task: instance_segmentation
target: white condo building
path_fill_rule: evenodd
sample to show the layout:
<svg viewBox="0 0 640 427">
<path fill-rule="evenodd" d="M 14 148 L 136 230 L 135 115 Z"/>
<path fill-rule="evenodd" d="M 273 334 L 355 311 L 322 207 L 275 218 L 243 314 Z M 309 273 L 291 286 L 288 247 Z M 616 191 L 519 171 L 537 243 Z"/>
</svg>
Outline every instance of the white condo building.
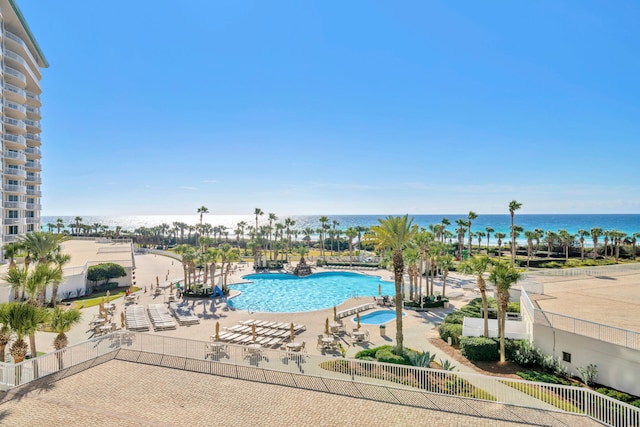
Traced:
<svg viewBox="0 0 640 427">
<path fill-rule="evenodd" d="M 19 236 L 32 231 L 40 231 L 41 221 L 41 110 L 41 73 L 40 69 L 48 67 L 47 61 L 14 0 L 0 0 L 0 62 L 1 80 L 0 91 L 2 106 L 0 113 L 2 125 L 0 129 L 2 141 L 1 163 L 2 185 L 2 231 L 1 244 L 15 242 Z"/>
</svg>

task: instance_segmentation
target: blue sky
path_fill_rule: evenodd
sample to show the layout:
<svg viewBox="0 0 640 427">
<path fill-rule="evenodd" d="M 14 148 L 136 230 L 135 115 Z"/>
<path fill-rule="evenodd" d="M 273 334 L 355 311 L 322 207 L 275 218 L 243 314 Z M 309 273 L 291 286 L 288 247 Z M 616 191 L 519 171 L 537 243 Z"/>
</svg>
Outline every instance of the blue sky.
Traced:
<svg viewBox="0 0 640 427">
<path fill-rule="evenodd" d="M 43 215 L 108 215 L 191 214 L 205 204 L 212 214 L 252 214 L 255 207 L 282 214 L 354 214 L 507 213 L 509 200 L 522 202 L 522 213 L 638 213 L 640 205 L 638 170 L 640 147 L 640 3 L 633 1 L 397 1 L 154 1 L 17 0 L 50 64 L 43 77 Z"/>
</svg>

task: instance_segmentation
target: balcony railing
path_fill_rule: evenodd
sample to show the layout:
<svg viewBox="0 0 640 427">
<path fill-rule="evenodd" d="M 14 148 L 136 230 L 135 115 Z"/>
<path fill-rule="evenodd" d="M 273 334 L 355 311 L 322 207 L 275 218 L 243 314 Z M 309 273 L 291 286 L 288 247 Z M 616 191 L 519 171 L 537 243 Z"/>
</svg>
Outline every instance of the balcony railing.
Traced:
<svg viewBox="0 0 640 427">
<path fill-rule="evenodd" d="M 41 128 L 40 122 L 38 121 L 33 120 L 29 119 L 24 119 L 25 124 L 28 126 L 33 127 L 39 129 Z"/>
<path fill-rule="evenodd" d="M 8 134 L 4 134 L 4 140 L 10 142 L 18 144 L 26 147 L 26 141 L 24 136 L 20 135 Z"/>
<path fill-rule="evenodd" d="M 26 203 L 26 209 L 29 210 L 41 210 L 41 204 L 37 203 Z"/>
<path fill-rule="evenodd" d="M 42 193 L 40 190 L 36 190 L 26 189 L 26 194 L 30 196 L 36 196 L 41 197 Z"/>
<path fill-rule="evenodd" d="M 25 84 L 27 83 L 27 79 L 25 75 L 19 71 L 11 67 L 5 66 L 4 73 L 5 71 L 5 75 L 10 75 L 16 78 L 21 81 Z"/>
<path fill-rule="evenodd" d="M 41 138 L 39 135 L 27 132 L 26 134 L 25 132 L 25 137 L 30 140 L 36 141 L 37 142 L 41 142 Z"/>
<path fill-rule="evenodd" d="M 24 150 L 27 155 L 31 155 L 41 157 L 41 151 L 39 148 L 35 147 L 26 147 L 25 150 Z"/>
<path fill-rule="evenodd" d="M 37 176 L 26 176 L 26 170 L 25 173 L 25 181 L 30 183 L 34 183 L 41 184 L 42 182 L 42 181 L 41 177 Z"/>
<path fill-rule="evenodd" d="M 16 94 L 24 98 L 27 98 L 27 94 L 26 91 L 16 86 L 9 83 L 5 83 L 4 88 L 5 86 L 5 90 Z"/>
<path fill-rule="evenodd" d="M 7 168 L 4 172 L 5 175 L 13 176 L 22 178 L 26 178 L 27 176 L 26 170 L 23 169 Z"/>
<path fill-rule="evenodd" d="M 26 186 L 23 185 L 5 184 L 2 187 L 4 191 L 20 193 L 24 193 L 27 191 Z"/>
<path fill-rule="evenodd" d="M 40 109 L 39 107 L 35 107 L 28 105 L 26 105 L 26 111 L 31 114 L 37 115 L 39 118 L 41 115 Z"/>
<path fill-rule="evenodd" d="M 24 121 L 23 120 L 19 120 L 5 116 L 4 115 L 3 120 L 5 124 L 15 126 L 21 129 L 26 130 L 26 125 Z"/>
<path fill-rule="evenodd" d="M 18 234 L 14 234 L 10 235 L 6 234 L 4 235 L 3 236 L 3 242 L 6 243 L 13 243 L 18 241 L 19 240 L 19 236 Z"/>
<path fill-rule="evenodd" d="M 5 104 L 4 102 L 5 107 L 15 110 L 21 113 L 26 115 L 27 109 L 24 105 L 21 105 L 11 101 L 7 100 L 5 100 Z"/>
<path fill-rule="evenodd" d="M 27 91 L 26 94 L 26 98 L 28 98 L 28 99 L 40 102 L 41 100 L 40 96 L 34 93 Z"/>
<path fill-rule="evenodd" d="M 41 170 L 41 163 L 36 161 L 27 161 L 25 165 L 26 170 L 27 169 L 30 169 Z M 25 159 L 26 161 L 26 157 L 25 155 Z"/>
<path fill-rule="evenodd" d="M 5 57 L 13 60 L 17 62 L 22 65 L 33 80 L 35 84 L 39 86 L 39 79 L 34 73 L 27 61 L 18 54 L 10 50 L 5 48 L 4 53 Z"/>
<path fill-rule="evenodd" d="M 34 217 L 27 217 L 26 219 L 26 223 L 29 224 L 35 224 L 40 222 L 40 218 Z"/>
<path fill-rule="evenodd" d="M 5 37 L 17 43 L 22 47 L 34 66 L 34 67 L 38 67 L 38 63 L 32 55 L 28 47 L 24 41 L 18 36 L 10 32 L 5 30 L 4 35 L 5 33 Z"/>
<path fill-rule="evenodd" d="M 5 218 L 3 222 L 4 222 L 4 225 L 18 225 L 22 223 L 22 219 L 20 218 Z"/>
<path fill-rule="evenodd" d="M 5 158 L 13 159 L 21 161 L 26 162 L 26 156 L 24 153 L 15 151 L 5 150 L 3 154 Z"/>
<path fill-rule="evenodd" d="M 25 202 L 13 201 L 4 201 L 3 204 L 3 208 L 14 209 L 25 209 L 26 205 L 26 203 Z"/>
</svg>

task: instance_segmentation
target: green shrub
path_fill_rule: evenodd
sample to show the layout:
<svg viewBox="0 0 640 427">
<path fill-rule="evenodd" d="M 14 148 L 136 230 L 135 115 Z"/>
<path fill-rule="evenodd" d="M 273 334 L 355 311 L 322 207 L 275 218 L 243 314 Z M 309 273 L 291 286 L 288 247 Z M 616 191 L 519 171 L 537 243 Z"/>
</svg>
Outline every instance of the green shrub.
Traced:
<svg viewBox="0 0 640 427">
<path fill-rule="evenodd" d="M 490 338 L 480 337 L 462 337 L 460 341 L 460 350 L 462 355 L 468 359 L 474 361 L 495 361 L 499 360 L 498 345 L 496 341 Z"/>
<path fill-rule="evenodd" d="M 462 334 L 462 325 L 458 324 L 444 323 L 438 329 L 440 337 L 446 342 L 450 336 L 453 345 L 458 345 L 460 342 L 460 338 Z"/>
<path fill-rule="evenodd" d="M 546 383 L 566 385 L 572 385 L 572 383 L 568 381 L 549 373 L 544 372 L 532 371 L 523 371 L 521 372 L 517 372 L 517 375 L 528 381 L 542 382 Z"/>
<path fill-rule="evenodd" d="M 459 311 L 455 311 L 450 313 L 444 318 L 444 323 L 447 324 L 458 324 L 462 325 L 465 315 L 463 312 Z"/>
<path fill-rule="evenodd" d="M 544 361 L 544 355 L 541 350 L 532 346 L 528 341 L 524 340 L 519 340 L 519 348 L 517 348 L 513 354 L 513 361 L 521 366 L 526 367 L 531 367 L 542 366 Z"/>
<path fill-rule="evenodd" d="M 520 313 L 520 303 L 518 302 L 509 302 L 507 308 L 507 312 L 514 313 Z"/>
<path fill-rule="evenodd" d="M 630 403 L 634 401 L 632 396 L 624 392 L 604 387 L 595 389 L 597 392 L 605 395 L 612 398 L 626 403 Z"/>
<path fill-rule="evenodd" d="M 401 364 L 408 364 L 402 356 L 395 355 L 390 349 L 382 349 L 375 353 L 375 358 L 380 362 L 386 363 Z"/>
<path fill-rule="evenodd" d="M 393 351 L 393 347 L 390 345 L 382 345 L 384 346 L 380 346 L 368 349 L 364 349 L 356 353 L 355 358 L 358 359 L 371 358 L 375 358 L 377 352 L 381 350 L 384 350 Z"/>
<path fill-rule="evenodd" d="M 630 405 L 640 408 L 640 399 L 637 399 L 629 403 Z"/>
</svg>

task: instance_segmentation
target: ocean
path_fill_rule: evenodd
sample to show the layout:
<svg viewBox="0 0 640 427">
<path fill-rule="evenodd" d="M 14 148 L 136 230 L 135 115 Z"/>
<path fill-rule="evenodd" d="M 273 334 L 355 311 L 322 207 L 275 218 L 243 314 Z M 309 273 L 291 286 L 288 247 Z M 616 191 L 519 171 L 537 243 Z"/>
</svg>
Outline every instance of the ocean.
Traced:
<svg viewBox="0 0 640 427">
<path fill-rule="evenodd" d="M 640 232 L 640 214 L 518 214 L 516 210 L 515 223 L 525 230 L 541 229 L 547 231 L 556 231 L 563 229 L 574 234 L 581 229 L 588 230 L 593 227 L 598 227 L 604 230 L 615 230 L 623 232 L 630 236 L 634 233 Z M 197 225 L 201 219 L 198 214 L 188 215 L 117 216 L 82 216 L 81 223 L 90 225 L 97 224 L 108 226 L 112 231 L 118 225 L 124 230 L 132 231 L 141 227 L 152 227 L 165 223 L 171 226 L 175 222 L 183 222 L 190 225 Z M 497 232 L 509 233 L 511 219 L 509 214 L 480 215 L 472 223 L 472 231 L 484 231 L 488 227 L 494 228 L 490 241 L 496 243 L 493 235 Z M 367 227 L 378 224 L 378 219 L 385 218 L 387 215 L 323 215 L 329 217 L 329 225 L 337 221 L 336 228 L 342 230 L 359 225 Z M 234 231 L 240 221 L 244 221 L 249 225 L 255 225 L 255 215 L 220 215 L 204 214 L 202 222 L 217 226 L 225 226 L 231 238 L 235 236 Z M 445 216 L 452 223 L 446 228 L 453 232 L 456 227 L 455 223 L 457 219 L 466 219 L 466 215 L 454 214 L 442 215 L 409 215 L 418 226 L 426 228 L 431 224 L 439 224 Z M 294 229 L 302 230 L 308 227 L 315 229 L 320 227 L 319 219 L 322 215 L 292 215 L 288 217 L 295 221 Z M 66 226 L 75 222 L 75 216 L 42 216 L 42 229 L 46 231 L 48 223 L 56 224 L 58 218 L 61 218 Z M 268 224 L 268 212 L 259 217 L 259 225 Z M 278 221 L 283 223 L 286 216 L 278 216 Z M 521 236 L 518 241 L 524 241 Z"/>
</svg>

